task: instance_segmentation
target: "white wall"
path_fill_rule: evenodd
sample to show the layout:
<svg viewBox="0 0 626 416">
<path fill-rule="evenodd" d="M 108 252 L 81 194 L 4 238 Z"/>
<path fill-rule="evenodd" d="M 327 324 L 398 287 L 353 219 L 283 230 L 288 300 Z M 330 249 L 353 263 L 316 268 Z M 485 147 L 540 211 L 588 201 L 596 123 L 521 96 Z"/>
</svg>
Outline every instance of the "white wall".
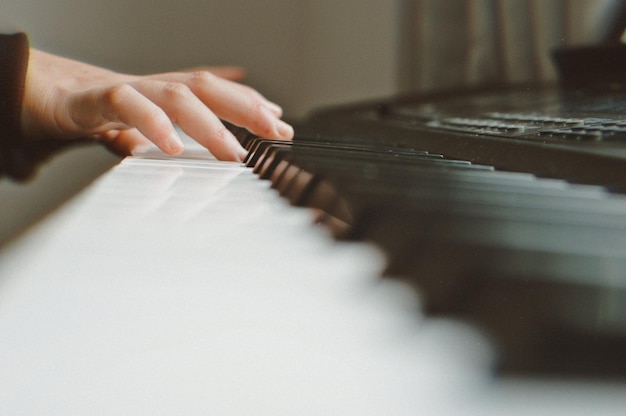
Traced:
<svg viewBox="0 0 626 416">
<path fill-rule="evenodd" d="M 249 70 L 248 82 L 282 105 L 290 115 L 301 115 L 316 106 L 390 94 L 396 91 L 396 62 L 397 0 L 74 0 L 0 0 L 0 22 L 28 32 L 33 46 L 119 70 L 137 73 L 155 72 L 202 64 L 240 64 Z"/>
</svg>

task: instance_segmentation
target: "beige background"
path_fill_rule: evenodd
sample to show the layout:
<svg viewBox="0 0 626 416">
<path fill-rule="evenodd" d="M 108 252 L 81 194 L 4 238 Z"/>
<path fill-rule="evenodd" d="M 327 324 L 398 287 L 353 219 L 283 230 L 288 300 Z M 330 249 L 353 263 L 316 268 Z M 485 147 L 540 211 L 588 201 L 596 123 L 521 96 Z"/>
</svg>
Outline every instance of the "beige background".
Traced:
<svg viewBox="0 0 626 416">
<path fill-rule="evenodd" d="M 247 68 L 249 75 L 247 82 L 284 107 L 287 116 L 302 117 L 316 107 L 394 94 L 400 90 L 454 85 L 472 80 L 473 60 L 460 64 L 468 49 L 466 44 L 486 28 L 478 13 L 458 13 L 464 8 L 476 11 L 493 9 L 495 1 L 513 16 L 535 9 L 568 10 L 568 16 L 561 12 L 555 14 L 578 23 L 593 18 L 592 9 L 602 6 L 611 0 L 434 0 L 89 0 L 0 0 L 0 32 L 22 30 L 28 33 L 34 47 L 130 73 L 151 73 L 204 64 L 238 64 Z M 0 178 L 0 243 L 64 200 L 114 163 L 116 159 L 102 149 L 81 149 L 67 153 L 44 166 L 37 180 L 26 186 L 18 185 Z M 586 24 L 577 23 L 562 35 L 557 32 L 553 19 L 538 22 L 536 27 L 556 40 L 557 44 L 579 42 L 589 29 Z M 517 29 L 516 18 L 505 20 L 518 35 L 506 51 L 519 51 L 527 35 Z M 449 61 L 456 62 L 455 66 L 441 64 Z M 516 62 L 513 55 L 507 62 Z"/>
<path fill-rule="evenodd" d="M 21 30 L 29 33 L 32 45 L 41 49 L 123 71 L 134 73 L 151 73 L 204 64 L 235 64 L 244 66 L 249 72 L 247 82 L 283 106 L 288 116 L 301 117 L 317 106 L 393 94 L 396 90 L 396 40 L 398 1 L 393 0 L 33 0 L 0 0 L 0 28 L 3 32 Z M 28 225 L 61 203 L 118 160 L 101 148 L 78 148 L 57 157 L 42 167 L 37 178 L 26 185 L 18 185 L 6 179 L 0 179 L 0 246 Z"/>
<path fill-rule="evenodd" d="M 33 46 L 120 70 L 136 73 L 158 72 L 202 64 L 239 64 L 249 70 L 248 82 L 284 106 L 288 114 L 299 116 L 319 105 L 388 94 L 396 90 L 396 40 L 398 0 L 106 0 L 0 0 L 0 17 L 3 28 L 12 27 L 29 32 Z"/>
</svg>

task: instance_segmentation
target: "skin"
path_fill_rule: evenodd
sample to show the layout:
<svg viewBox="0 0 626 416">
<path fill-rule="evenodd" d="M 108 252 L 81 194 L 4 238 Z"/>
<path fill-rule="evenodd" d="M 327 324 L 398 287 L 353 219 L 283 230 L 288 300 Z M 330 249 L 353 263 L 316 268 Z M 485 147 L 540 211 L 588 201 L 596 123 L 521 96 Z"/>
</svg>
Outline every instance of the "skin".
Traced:
<svg viewBox="0 0 626 416">
<path fill-rule="evenodd" d="M 135 148 L 152 142 L 167 154 L 176 155 L 183 151 L 183 145 L 173 126 L 178 125 L 183 131 L 205 147 L 219 160 L 242 161 L 246 153 L 234 136 L 225 128 L 220 118 L 247 129 L 255 134 L 270 139 L 289 140 L 294 136 L 293 128 L 281 120 L 282 109 L 251 88 L 235 82 L 243 77 L 243 70 L 236 67 L 209 67 L 177 72 L 140 76 L 123 74 L 31 49 L 23 101 L 21 125 L 24 137 L 31 139 L 57 138 L 66 139 L 90 137 L 100 140 L 121 153 L 129 153 Z"/>
</svg>

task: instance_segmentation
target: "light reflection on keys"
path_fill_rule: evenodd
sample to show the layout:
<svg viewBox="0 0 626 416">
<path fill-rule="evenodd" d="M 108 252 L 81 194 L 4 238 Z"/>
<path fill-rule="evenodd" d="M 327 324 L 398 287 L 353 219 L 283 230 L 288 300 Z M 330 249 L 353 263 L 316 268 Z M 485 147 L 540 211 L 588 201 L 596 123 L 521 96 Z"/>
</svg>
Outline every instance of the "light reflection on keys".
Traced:
<svg viewBox="0 0 626 416">
<path fill-rule="evenodd" d="M 94 184 L 89 190 L 0 255 L 0 333 L 3 339 L 0 345 L 0 414 L 94 414 L 159 414 L 306 414 L 411 415 L 421 412 L 440 415 L 587 414 L 600 408 L 607 414 L 626 405 L 619 385 L 599 386 L 587 383 L 490 380 L 488 343 L 476 330 L 461 322 L 439 319 L 423 319 L 417 294 L 399 281 L 380 279 L 381 254 L 366 244 L 334 243 L 323 228 L 313 225 L 309 210 L 292 207 L 245 167 L 206 160 L 142 158 L 129 158 Z"/>
</svg>

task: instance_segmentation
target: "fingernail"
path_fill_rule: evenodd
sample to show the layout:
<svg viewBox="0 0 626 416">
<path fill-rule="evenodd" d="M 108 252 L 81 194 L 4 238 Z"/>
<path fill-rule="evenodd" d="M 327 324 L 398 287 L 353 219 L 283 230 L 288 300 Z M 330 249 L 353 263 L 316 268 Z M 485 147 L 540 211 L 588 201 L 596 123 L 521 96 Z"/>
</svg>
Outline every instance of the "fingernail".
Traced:
<svg viewBox="0 0 626 416">
<path fill-rule="evenodd" d="M 176 154 L 181 153 L 184 149 L 184 145 L 181 139 L 177 133 L 175 132 L 174 132 L 170 134 L 168 146 L 171 151 Z"/>
<path fill-rule="evenodd" d="M 278 134 L 279 137 L 285 139 L 289 140 L 293 137 L 294 133 L 293 127 L 281 120 L 277 120 L 276 125 L 276 130 Z"/>
</svg>

